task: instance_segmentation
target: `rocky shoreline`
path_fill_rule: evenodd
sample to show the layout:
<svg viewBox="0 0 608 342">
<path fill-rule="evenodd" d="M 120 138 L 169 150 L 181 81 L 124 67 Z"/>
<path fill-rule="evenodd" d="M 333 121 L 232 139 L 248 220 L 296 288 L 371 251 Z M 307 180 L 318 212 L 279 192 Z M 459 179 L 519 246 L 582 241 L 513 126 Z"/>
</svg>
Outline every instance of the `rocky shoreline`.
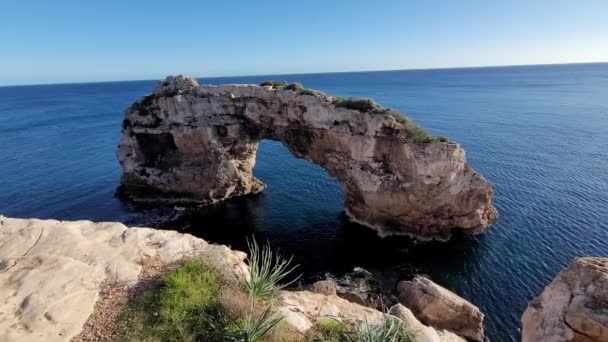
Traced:
<svg viewBox="0 0 608 342">
<path fill-rule="evenodd" d="M 65 221 L 5 218 L 0 217 L 0 290 L 5 296 L 0 305 L 0 341 L 112 341 L 118 314 L 126 301 L 146 287 L 146 282 L 186 259 L 198 258 L 222 271 L 228 279 L 248 278 L 249 270 L 245 262 L 246 254 L 222 246 L 214 245 L 188 234 L 144 228 L 128 228 L 119 223 L 95 223 L 88 221 Z M 555 279 L 538 298 L 533 301 L 523 315 L 523 341 L 606 341 L 608 334 L 608 258 L 582 258 L 576 260 Z M 416 332 L 416 341 L 483 341 L 483 315 L 474 305 L 423 276 L 399 284 L 399 302 L 387 311 Z M 374 323 L 385 318 L 385 312 L 339 297 L 336 280 L 328 280 L 314 283 L 308 290 L 281 291 L 276 307 L 286 323 L 301 334 L 312 328 L 323 318 L 355 324 L 363 319 Z"/>
</svg>

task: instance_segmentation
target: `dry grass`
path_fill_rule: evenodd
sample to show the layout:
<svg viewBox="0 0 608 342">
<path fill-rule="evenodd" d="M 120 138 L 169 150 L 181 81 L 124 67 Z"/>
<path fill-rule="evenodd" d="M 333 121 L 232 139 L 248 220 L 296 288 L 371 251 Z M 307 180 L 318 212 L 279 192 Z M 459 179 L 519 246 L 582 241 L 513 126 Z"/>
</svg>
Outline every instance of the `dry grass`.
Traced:
<svg viewBox="0 0 608 342">
<path fill-rule="evenodd" d="M 109 342 L 117 340 L 117 330 L 122 309 L 126 305 L 129 300 L 139 297 L 142 293 L 150 288 L 156 281 L 160 275 L 168 271 L 173 266 L 163 262 L 159 259 L 155 258 L 146 258 L 141 261 L 142 269 L 140 274 L 138 283 L 130 287 L 123 284 L 108 284 L 102 291 L 99 298 L 95 304 L 94 310 L 87 320 L 81 333 L 73 338 L 71 342 Z"/>
</svg>

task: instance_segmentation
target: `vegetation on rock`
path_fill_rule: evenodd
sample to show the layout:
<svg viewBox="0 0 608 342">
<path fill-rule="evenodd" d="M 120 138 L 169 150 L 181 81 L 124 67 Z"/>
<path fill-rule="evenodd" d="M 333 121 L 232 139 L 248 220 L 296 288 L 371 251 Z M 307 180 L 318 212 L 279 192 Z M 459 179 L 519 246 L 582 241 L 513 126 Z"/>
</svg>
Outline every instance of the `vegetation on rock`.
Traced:
<svg viewBox="0 0 608 342">
<path fill-rule="evenodd" d="M 278 341 L 299 341 L 306 342 L 329 341 L 366 342 L 370 341 L 410 342 L 413 335 L 396 319 L 390 318 L 380 325 L 373 325 L 366 322 L 353 326 L 335 320 L 321 319 L 315 327 L 303 335 L 283 323 L 283 317 L 273 311 L 273 296 L 290 283 L 284 284 L 279 283 L 296 267 L 289 267 L 291 259 L 283 259 L 266 245 L 261 249 L 253 239 L 249 244 L 251 251 L 249 261 L 251 272 L 251 279 L 241 284 L 233 284 L 223 279 L 219 272 L 198 259 L 193 259 L 185 262 L 163 276 L 146 290 L 128 303 L 121 313 L 118 329 L 118 341 L 222 341 L 245 342 Z"/>
<path fill-rule="evenodd" d="M 224 281 L 217 270 L 211 268 L 200 260 L 193 259 L 184 263 L 162 277 L 151 287 L 129 303 L 121 314 L 118 333 L 120 341 L 229 341 L 252 342 L 263 341 L 283 318 L 274 313 L 271 306 L 243 293 Z"/>
<path fill-rule="evenodd" d="M 282 88 L 286 90 L 290 90 L 298 93 L 302 95 L 306 95 L 317 96 L 325 95 L 323 92 L 316 90 L 303 87 L 301 83 L 297 82 L 293 83 L 289 83 L 280 81 L 275 81 L 269 80 L 261 83 L 260 82 L 260 86 L 269 86 L 275 88 Z"/>
<path fill-rule="evenodd" d="M 371 112 L 380 113 L 386 111 L 383 107 L 372 99 L 366 98 L 350 98 L 339 96 L 334 96 L 332 101 L 335 106 L 359 111 L 364 112 Z"/>
<path fill-rule="evenodd" d="M 387 114 L 395 118 L 399 123 L 403 125 L 406 131 L 413 141 L 417 143 L 448 142 L 448 138 L 443 136 L 438 137 L 434 137 L 410 119 L 404 116 L 396 110 L 389 108 L 385 108 L 374 100 L 369 98 L 354 98 L 339 96 L 332 96 L 332 103 L 337 107 L 360 111 L 361 112 L 368 112 L 376 114 Z M 260 86 L 269 86 L 275 88 L 281 88 L 299 93 L 302 95 L 309 95 L 316 96 L 325 95 L 321 91 L 304 88 L 300 82 L 290 83 L 279 81 L 268 80 L 260 83 Z"/>
<path fill-rule="evenodd" d="M 264 245 L 261 249 L 253 238 L 248 244 L 250 254 L 248 261 L 251 276 L 250 279 L 242 284 L 244 290 L 253 297 L 261 299 L 268 299 L 272 297 L 285 287 L 292 284 L 299 279 L 299 276 L 286 283 L 280 284 L 299 265 L 291 266 L 292 258 L 284 259 L 277 253 L 272 251 L 269 245 Z"/>
<path fill-rule="evenodd" d="M 381 325 L 373 325 L 366 321 L 362 324 L 357 325 L 351 335 L 347 335 L 347 341 L 352 342 L 411 342 L 415 340 L 415 336 L 413 332 L 409 330 L 398 320 L 389 316 Z"/>
<path fill-rule="evenodd" d="M 322 341 L 337 341 L 344 340 L 350 329 L 348 325 L 339 321 L 331 319 L 323 319 L 319 321 L 315 337 Z"/>
<path fill-rule="evenodd" d="M 279 81 L 268 80 L 261 83 L 260 82 L 260 86 L 268 86 L 276 88 L 279 87 L 284 87 L 288 85 L 288 83 L 287 82 Z"/>
</svg>

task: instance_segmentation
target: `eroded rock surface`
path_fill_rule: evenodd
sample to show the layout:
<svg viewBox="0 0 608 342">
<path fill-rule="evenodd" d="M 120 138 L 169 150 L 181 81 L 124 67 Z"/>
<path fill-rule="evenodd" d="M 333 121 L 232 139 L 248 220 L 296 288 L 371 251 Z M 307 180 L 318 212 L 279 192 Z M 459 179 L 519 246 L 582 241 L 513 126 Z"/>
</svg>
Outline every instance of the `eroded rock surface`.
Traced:
<svg viewBox="0 0 608 342">
<path fill-rule="evenodd" d="M 484 316 L 477 307 L 454 293 L 429 280 L 428 278 L 419 276 L 410 281 L 403 281 L 398 284 L 399 296 L 400 302 L 406 307 L 412 310 L 413 314 L 422 322 L 437 329 L 443 329 L 447 330 L 474 341 L 483 341 L 484 334 L 483 329 L 483 320 Z"/>
<path fill-rule="evenodd" d="M 247 254 L 231 250 L 225 246 L 213 245 L 191 235 L 145 228 L 130 229 L 119 223 L 95 223 L 88 221 L 65 221 L 5 218 L 0 216 L 0 341 L 68 341 L 82 330 L 83 325 L 92 312 L 100 291 L 106 284 L 132 284 L 138 281 L 142 258 L 153 258 L 168 264 L 188 257 L 199 257 L 223 272 L 226 277 L 242 277 L 248 275 L 248 268 L 243 262 Z"/>
<path fill-rule="evenodd" d="M 361 324 L 380 325 L 386 319 L 398 318 L 414 335 L 414 342 L 463 342 L 466 341 L 452 332 L 445 330 L 437 330 L 423 324 L 412 314 L 410 310 L 400 305 L 392 307 L 388 315 L 380 311 L 354 303 L 333 295 L 327 295 L 305 291 L 283 291 L 277 300 L 277 310 L 283 317 L 284 323 L 301 333 L 307 332 L 320 322 L 326 320 L 342 322 L 351 326 Z"/>
<path fill-rule="evenodd" d="M 416 336 L 416 341 L 421 342 L 438 342 L 442 341 L 447 342 L 463 342 L 467 340 L 455 334 L 446 330 L 436 330 L 421 323 L 410 310 L 401 304 L 396 304 L 389 309 L 389 314 L 398 318 L 411 330 L 415 332 Z"/>
<path fill-rule="evenodd" d="M 530 302 L 522 317 L 522 338 L 523 342 L 542 341 L 552 342 L 565 341 L 578 341 L 591 342 L 608 341 L 608 258 L 579 258 L 574 261 L 565 269 L 543 290 L 542 294 Z"/>
<path fill-rule="evenodd" d="M 403 121 L 391 113 L 364 112 L 334 106 L 331 96 L 302 94 L 298 91 L 253 85 L 199 86 L 195 79 L 180 76 L 168 78 L 157 86 L 153 93 L 136 102 L 126 111 L 117 155 L 123 169 L 120 192 L 131 200 L 200 203 L 207 204 L 242 195 L 260 192 L 266 186 L 252 175 L 258 142 L 263 139 L 279 140 L 296 156 L 320 165 L 333 177 L 342 183 L 346 211 L 353 220 L 374 228 L 382 235 L 406 234 L 424 238 L 447 238 L 454 227 L 474 234 L 484 230 L 496 217 L 496 211 L 491 203 L 492 191 L 490 184 L 466 164 L 464 152 L 457 143 L 445 142 L 418 143 Z"/>
</svg>

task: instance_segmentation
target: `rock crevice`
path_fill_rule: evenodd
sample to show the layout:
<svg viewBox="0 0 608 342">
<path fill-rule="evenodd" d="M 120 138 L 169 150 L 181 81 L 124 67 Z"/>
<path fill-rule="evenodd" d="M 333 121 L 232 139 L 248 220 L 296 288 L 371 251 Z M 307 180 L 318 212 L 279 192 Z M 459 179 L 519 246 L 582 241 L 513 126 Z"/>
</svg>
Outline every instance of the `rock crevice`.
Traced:
<svg viewBox="0 0 608 342">
<path fill-rule="evenodd" d="M 247 85 L 200 86 L 194 79 L 179 76 L 168 78 L 157 86 L 153 93 L 134 103 L 125 113 L 118 153 L 122 169 L 120 193 L 133 200 L 176 203 L 180 202 L 210 204 L 230 198 L 262 191 L 266 186 L 252 174 L 259 140 L 265 139 L 276 140 L 283 143 L 293 155 L 319 165 L 342 184 L 346 211 L 354 220 L 377 229 L 381 235 L 406 234 L 424 238 L 446 238 L 453 228 L 475 233 L 480 232 L 496 219 L 496 211 L 491 203 L 492 191 L 490 184 L 466 164 L 464 152 L 459 145 L 449 142 L 419 143 L 409 129 L 407 119 L 397 117 L 393 112 L 367 112 L 340 107 L 333 104 L 332 97 L 319 94 L 310 95 L 288 89 Z"/>
</svg>

